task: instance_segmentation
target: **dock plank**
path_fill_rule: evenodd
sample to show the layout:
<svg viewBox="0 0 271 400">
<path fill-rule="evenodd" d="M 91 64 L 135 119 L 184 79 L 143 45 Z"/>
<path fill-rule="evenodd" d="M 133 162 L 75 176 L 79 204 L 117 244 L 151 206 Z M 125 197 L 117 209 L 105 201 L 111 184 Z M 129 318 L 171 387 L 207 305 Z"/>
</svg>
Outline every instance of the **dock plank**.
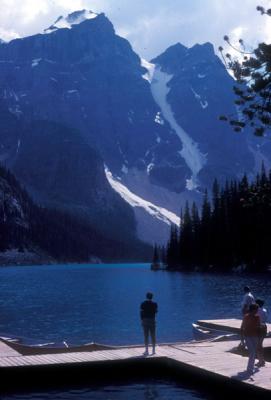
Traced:
<svg viewBox="0 0 271 400">
<path fill-rule="evenodd" d="M 15 350 L 9 346 L 5 343 L 1 341 L 0 342 L 0 358 L 10 356 L 18 356 L 20 353 Z"/>
<path fill-rule="evenodd" d="M 228 352 L 224 352 L 225 346 L 215 347 L 211 347 L 212 350 L 205 353 L 200 353 L 192 355 L 186 354 L 185 356 L 177 348 L 175 353 L 170 349 L 163 349 L 163 355 L 175 360 L 202 370 L 228 378 L 240 381 L 261 388 L 271 390 L 271 382 L 270 378 L 271 368 L 271 363 L 267 362 L 265 367 L 258 369 L 258 371 L 251 376 L 244 378 L 247 364 L 247 358 Z M 228 346 L 229 351 L 231 347 L 231 343 L 230 342 Z"/>
<path fill-rule="evenodd" d="M 207 328 L 220 329 L 230 332 L 236 333 L 240 332 L 240 329 L 242 321 L 241 319 L 231 318 L 233 319 L 226 319 L 206 320 L 198 320 L 197 323 L 202 326 Z M 267 331 L 271 333 L 271 325 L 269 322 L 267 325 Z"/>
<path fill-rule="evenodd" d="M 130 346 L 113 349 L 81 352 L 75 352 L 51 354 L 27 355 L 21 355 L 11 349 L 11 353 L 5 346 L 0 346 L 0 374 L 1 369 L 19 367 L 22 369 L 29 366 L 50 366 L 58 371 L 61 365 L 70 365 L 84 363 L 94 364 L 99 363 L 109 365 L 114 361 L 132 360 L 148 358 L 158 359 L 165 358 L 169 361 L 173 361 L 185 367 L 193 367 L 195 371 L 207 373 L 211 376 L 221 376 L 225 381 L 232 380 L 242 381 L 244 384 L 267 390 L 271 392 L 271 363 L 267 362 L 265 367 L 258 369 L 256 373 L 250 377 L 245 377 L 241 374 L 245 371 L 247 364 L 247 358 L 231 352 L 238 342 L 234 341 L 215 342 L 213 341 L 206 341 L 202 342 L 176 343 L 169 344 L 158 345 L 156 351 L 156 355 L 148 357 L 143 356 L 144 346 Z"/>
</svg>

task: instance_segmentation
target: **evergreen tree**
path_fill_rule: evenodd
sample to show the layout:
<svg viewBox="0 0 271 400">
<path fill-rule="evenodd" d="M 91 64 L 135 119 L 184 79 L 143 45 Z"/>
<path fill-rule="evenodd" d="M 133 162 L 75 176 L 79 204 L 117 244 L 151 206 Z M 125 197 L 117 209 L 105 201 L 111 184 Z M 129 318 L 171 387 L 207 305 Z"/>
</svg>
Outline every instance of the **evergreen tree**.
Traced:
<svg viewBox="0 0 271 400">
<path fill-rule="evenodd" d="M 186 202 L 185 209 L 181 226 L 180 235 L 180 241 L 179 245 L 180 251 L 180 262 L 183 267 L 186 268 L 193 263 L 194 252 L 193 249 L 193 241 L 192 222 L 190 214 L 190 211 L 188 202 Z"/>
<path fill-rule="evenodd" d="M 159 252 L 157 244 L 155 244 L 153 253 L 153 257 L 152 262 L 154 265 L 158 265 L 160 263 L 160 259 Z"/>
<path fill-rule="evenodd" d="M 167 264 L 168 268 L 176 268 L 179 264 L 179 249 L 178 230 L 175 224 L 171 226 L 170 238 L 167 249 Z"/>
<path fill-rule="evenodd" d="M 193 255 L 192 260 L 193 264 L 197 266 L 198 265 L 200 264 L 200 234 L 199 236 L 200 228 L 200 218 L 198 209 L 195 202 L 193 202 L 191 211 L 191 215 L 192 235 L 192 248 L 193 246 L 192 253 Z"/>
<path fill-rule="evenodd" d="M 239 181 L 226 182 L 224 187 L 220 188 L 217 181 L 214 182 L 212 196 L 212 207 L 209 200 L 207 191 L 205 191 L 200 217 L 197 207 L 193 203 L 191 211 L 187 202 L 181 219 L 179 239 L 177 228 L 172 227 L 167 256 L 167 262 L 170 267 L 180 269 L 199 266 L 203 269 L 213 267 L 217 270 L 223 270 L 242 265 L 246 265 L 250 271 L 261 271 L 266 269 L 271 263 L 271 172 L 267 174 L 263 164 L 260 174 L 250 183 L 246 175 Z"/>
<path fill-rule="evenodd" d="M 201 265 L 205 267 L 209 265 L 210 265 L 211 257 L 211 250 L 212 252 L 211 245 L 211 206 L 209 201 L 208 194 L 207 190 L 206 189 L 202 206 L 201 216 L 201 220 L 199 233 L 200 241 L 200 253 Z"/>
<path fill-rule="evenodd" d="M 233 57 L 230 53 L 225 54 L 223 47 L 218 47 L 223 59 L 228 69 L 232 71 L 236 79 L 236 86 L 233 88 L 237 97 L 236 103 L 243 116 L 242 120 L 236 118 L 222 116 L 220 119 L 229 121 L 236 131 L 241 131 L 244 126 L 251 126 L 256 136 L 262 136 L 266 131 L 270 131 L 271 127 L 271 44 L 260 43 L 256 49 L 252 51 L 246 51 L 244 43 L 242 39 L 239 40 L 240 48 L 235 48 L 231 42 L 229 37 L 225 35 L 224 39 L 230 47 L 238 52 L 238 57 Z M 264 14 L 271 16 L 271 9 L 266 10 L 262 7 L 258 5 L 257 10 Z M 240 62 L 240 56 L 244 57 Z"/>
</svg>

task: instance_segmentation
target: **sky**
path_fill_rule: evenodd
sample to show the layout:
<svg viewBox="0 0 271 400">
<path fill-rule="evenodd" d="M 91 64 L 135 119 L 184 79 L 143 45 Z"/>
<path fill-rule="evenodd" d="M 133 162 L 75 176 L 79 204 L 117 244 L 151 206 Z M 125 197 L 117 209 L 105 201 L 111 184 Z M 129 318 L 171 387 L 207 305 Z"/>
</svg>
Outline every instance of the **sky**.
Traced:
<svg viewBox="0 0 271 400">
<path fill-rule="evenodd" d="M 17 37 L 22 37 L 41 32 L 52 24 L 60 15 L 64 16 L 75 10 L 87 9 L 97 13 L 104 12 L 114 25 L 117 34 L 128 39 L 138 54 L 148 60 L 160 54 L 168 47 L 178 42 L 190 47 L 197 43 L 212 42 L 216 50 L 220 45 L 224 46 L 223 36 L 228 35 L 233 43 L 237 43 L 241 37 L 249 48 L 254 48 L 261 40 L 271 44 L 271 18 L 256 11 L 257 4 L 271 9 L 271 0 L 209 0 L 89 0 L 0 0 L 0 38 L 7 41 Z"/>
</svg>

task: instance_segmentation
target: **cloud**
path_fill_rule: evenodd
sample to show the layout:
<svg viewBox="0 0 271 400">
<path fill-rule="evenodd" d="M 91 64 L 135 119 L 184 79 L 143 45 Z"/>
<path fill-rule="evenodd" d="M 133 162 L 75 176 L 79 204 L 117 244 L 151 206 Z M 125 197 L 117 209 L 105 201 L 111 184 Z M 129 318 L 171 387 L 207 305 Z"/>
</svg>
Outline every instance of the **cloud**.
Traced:
<svg viewBox="0 0 271 400">
<path fill-rule="evenodd" d="M 3 32 L 13 32 L 17 33 L 17 36 L 25 36 L 41 32 L 55 21 L 59 15 L 66 14 L 72 11 L 85 8 L 89 8 L 90 1 L 78 0 L 24 0 L 19 2 L 18 0 L 0 0 L 0 26 Z"/>
<path fill-rule="evenodd" d="M 20 35 L 16 32 L 12 30 L 8 30 L 0 27 L 0 39 L 1 39 L 8 42 L 12 40 L 20 37 Z"/>
<path fill-rule="evenodd" d="M 239 34 L 243 36 L 242 39 L 254 46 L 260 41 L 271 41 L 270 17 L 262 16 L 256 10 L 258 3 L 267 7 L 271 6 L 271 0 L 242 0 L 242 5 L 235 0 L 195 0 L 191 1 L 183 0 L 138 0 L 134 2 L 130 0 L 25 0 L 21 1 L 15 0 L 0 0 L 0 37 L 8 40 L 16 36 L 27 36 L 42 31 L 53 23 L 59 15 L 64 15 L 75 10 L 86 8 L 96 12 L 105 12 L 114 25 L 118 34 L 127 38 L 139 54 L 148 59 L 157 56 L 169 46 L 177 42 L 190 46 L 196 43 L 211 42 L 217 47 L 223 43 L 223 36 L 227 34 L 237 41 Z"/>
</svg>

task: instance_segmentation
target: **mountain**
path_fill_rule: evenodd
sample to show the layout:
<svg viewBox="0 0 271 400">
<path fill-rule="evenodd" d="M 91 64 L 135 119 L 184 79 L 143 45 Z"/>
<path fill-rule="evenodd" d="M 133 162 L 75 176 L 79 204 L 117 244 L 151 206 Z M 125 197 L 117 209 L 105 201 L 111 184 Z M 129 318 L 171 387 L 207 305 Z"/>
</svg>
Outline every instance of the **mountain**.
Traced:
<svg viewBox="0 0 271 400">
<path fill-rule="evenodd" d="M 53 121 L 79 131 L 86 143 L 98 150 L 107 167 L 116 176 L 125 175 L 128 170 L 142 171 L 153 183 L 166 187 L 170 190 L 181 190 L 184 186 L 182 176 L 190 172 L 179 152 L 182 148 L 181 142 L 172 133 L 169 126 L 159 119 L 159 108 L 153 100 L 149 83 L 143 76 L 147 71 L 142 67 L 140 58 L 134 53 L 129 43 L 115 34 L 112 23 L 101 13 L 92 18 L 65 28 L 58 28 L 59 22 L 62 27 L 64 23 L 61 18 L 42 35 L 37 35 L 2 44 L 0 48 L 0 95 L 7 105 L 11 113 L 26 120 Z M 26 174 L 19 176 L 31 191 L 35 191 L 41 200 L 47 201 L 46 189 L 41 193 L 40 189 L 33 186 Z M 136 207 L 136 215 L 143 213 L 137 229 L 142 239 L 146 239 L 146 230 L 143 217 L 147 215 L 142 207 Z M 171 221 L 163 222 L 151 216 L 156 228 L 150 231 L 157 232 L 164 229 L 168 232 Z M 14 170 L 19 175 L 23 169 L 21 156 Z M 49 195 L 57 201 L 64 201 L 55 193 L 56 187 Z M 28 141 L 27 135 L 23 135 L 19 146 L 26 148 L 23 141 Z M 67 20 L 71 21 L 74 17 L 73 13 Z M 120 222 L 121 226 L 125 229 L 126 225 Z M 83 165 L 81 171 L 84 179 Z M 42 143 L 41 148 L 45 149 Z"/>
<path fill-rule="evenodd" d="M 84 225 L 89 226 L 89 230 L 96 232 L 97 240 L 95 240 L 96 249 L 90 244 L 94 254 L 101 259 L 108 258 L 108 254 L 112 254 L 112 259 L 117 258 L 129 259 L 148 258 L 151 250 L 136 238 L 135 231 L 135 219 L 131 209 L 111 187 L 106 177 L 102 160 L 96 151 L 86 144 L 78 131 L 54 122 L 39 120 L 27 121 L 11 113 L 4 104 L 0 102 L 0 112 L 1 128 L 0 132 L 1 152 L 1 162 L 8 165 L 31 194 L 35 201 L 48 207 L 64 211 L 75 216 L 78 223 L 84 220 Z"/>
<path fill-rule="evenodd" d="M 203 189 L 211 187 L 214 176 L 222 181 L 238 177 L 245 172 L 252 175 L 263 154 L 270 161 L 269 148 L 259 151 L 259 143 L 247 139 L 247 134 L 235 135 L 229 126 L 220 122 L 217 117 L 222 114 L 237 114 L 232 89 L 234 82 L 215 53 L 211 44 L 195 45 L 190 49 L 178 43 L 150 62 L 141 59 L 133 50 L 128 41 L 116 35 L 112 24 L 105 15 L 83 10 L 58 19 L 44 33 L 0 44 L 0 98 L 10 114 L 3 117 L 10 133 L 1 132 L 0 160 L 4 160 L 35 198 L 43 204 L 62 207 L 86 218 L 104 234 L 109 231 L 109 236 L 132 242 L 136 236 L 143 241 L 163 243 L 168 236 L 170 225 L 179 223 L 180 207 L 188 200 L 201 201 Z M 20 131 L 17 125 L 23 122 L 28 126 Z"/>
<path fill-rule="evenodd" d="M 59 29 L 64 29 L 62 28 L 70 29 L 75 25 L 79 24 L 87 20 L 96 18 L 99 15 L 91 11 L 83 10 L 79 11 L 76 11 L 70 14 L 66 17 L 61 16 L 56 20 L 54 24 L 49 27 L 49 28 L 44 30 L 44 33 L 51 33 Z"/>
<path fill-rule="evenodd" d="M 36 205 L 11 172 L 1 166 L 0 172 L 0 264 L 22 264 L 62 262 L 89 262 L 98 261 L 142 260 L 148 253 L 149 248 L 135 241 L 132 245 L 126 242 L 121 243 L 115 238 L 107 238 L 85 220 L 76 218 L 67 212 L 41 207 Z"/>
<path fill-rule="evenodd" d="M 234 134 L 226 124 L 222 124 L 218 117 L 223 114 L 234 115 L 238 112 L 234 103 L 235 99 L 232 88 L 235 82 L 227 72 L 223 63 L 215 54 L 212 44 L 208 43 L 187 48 L 179 43 L 167 49 L 167 50 L 152 61 L 156 66 L 156 70 L 161 80 L 168 78 L 168 86 L 167 101 L 175 118 L 176 124 L 193 139 L 194 149 L 190 152 L 194 154 L 194 160 L 200 155 L 198 165 L 191 167 L 201 186 L 210 186 L 215 178 L 222 182 L 253 170 L 254 166 L 254 157 L 248 146 L 247 136 Z M 187 151 L 192 145 L 187 143 Z"/>
<path fill-rule="evenodd" d="M 49 34 L 39 35 L 13 41 L 0 47 L 1 94 L 7 101 L 12 112 L 36 119 L 45 119 L 63 123 L 80 131 L 86 140 L 98 149 L 110 170 L 114 173 L 124 172 L 128 168 L 146 169 L 155 158 L 159 167 L 153 175 L 154 180 L 172 189 L 182 187 L 175 177 L 189 171 L 178 152 L 182 147 L 180 141 L 172 135 L 168 126 L 159 120 L 159 109 L 153 100 L 148 81 L 142 77 L 147 72 L 141 65 L 141 60 L 133 51 L 129 43 L 115 34 L 112 23 L 101 13 L 94 18 L 87 19 L 71 28 L 57 28 L 57 23 L 49 28 Z M 66 19 L 72 21 L 74 13 Z"/>
</svg>

